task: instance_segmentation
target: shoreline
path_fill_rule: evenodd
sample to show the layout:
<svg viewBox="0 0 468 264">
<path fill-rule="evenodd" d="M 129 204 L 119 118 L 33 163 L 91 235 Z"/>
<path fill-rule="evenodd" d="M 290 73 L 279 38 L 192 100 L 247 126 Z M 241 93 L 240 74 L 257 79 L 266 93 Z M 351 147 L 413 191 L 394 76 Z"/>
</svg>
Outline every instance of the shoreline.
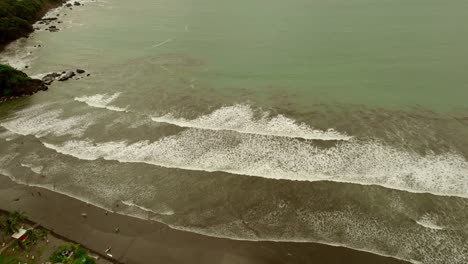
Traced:
<svg viewBox="0 0 468 264">
<path fill-rule="evenodd" d="M 34 20 L 29 22 L 30 26 L 32 27 L 32 31 L 25 31 L 23 32 L 14 39 L 11 40 L 4 43 L 0 43 L 0 53 L 2 53 L 8 45 L 21 38 L 28 38 L 30 34 L 31 34 L 36 31 L 33 27 L 34 24 L 38 21 L 42 19 L 48 12 L 61 6 L 67 3 L 70 0 L 60 0 L 56 2 L 47 1 L 45 2 L 43 7 L 35 14 L 35 18 Z"/>
<path fill-rule="evenodd" d="M 49 235 L 61 240 L 66 243 L 70 243 L 77 244 L 77 242 L 70 239 L 57 233 L 52 230 L 48 229 L 41 225 L 27 218 L 25 222 L 36 229 L 45 229 L 48 231 L 48 235 Z M 91 254 L 99 257 L 99 259 L 102 259 L 115 264 L 123 264 L 119 262 L 118 262 L 114 259 L 104 254 L 99 253 L 92 250 L 88 248 L 84 248 Z M 11 211 L 4 210 L 0 208 L 0 214 L 8 215 Z M 0 248 L 0 250 L 6 250 L 10 247 L 7 246 L 3 248 Z"/>
<path fill-rule="evenodd" d="M 323 263 L 392 263 L 409 263 L 404 261 L 367 252 L 341 247 L 309 242 L 245 241 L 211 237 L 185 231 L 174 229 L 164 224 L 114 213 L 67 196 L 46 189 L 19 184 L 14 182 L 6 176 L 0 174 L 0 209 L 8 211 L 20 210 L 26 213 L 29 219 L 65 239 L 76 242 L 93 252 L 101 256 L 105 255 L 106 248 L 111 247 L 112 261 L 120 263 L 152 263 L 156 262 L 169 263 L 270 263 L 309 263 L 319 260 Z M 86 217 L 81 217 L 82 213 L 86 213 Z"/>
</svg>

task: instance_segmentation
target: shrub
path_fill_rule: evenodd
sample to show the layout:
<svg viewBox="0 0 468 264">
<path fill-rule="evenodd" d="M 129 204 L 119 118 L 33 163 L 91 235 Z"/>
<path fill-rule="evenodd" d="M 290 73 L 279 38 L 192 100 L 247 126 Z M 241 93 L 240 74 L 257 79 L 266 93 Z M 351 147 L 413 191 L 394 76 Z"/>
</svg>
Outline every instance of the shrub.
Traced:
<svg viewBox="0 0 468 264">
<path fill-rule="evenodd" d="M 64 245 L 60 245 L 57 250 L 53 252 L 49 259 L 52 263 L 77 264 L 95 264 L 94 259 L 89 256 L 86 250 L 79 245 L 75 244 L 66 244 Z"/>
<path fill-rule="evenodd" d="M 23 93 L 26 86 L 30 85 L 33 80 L 24 73 L 13 68 L 7 65 L 0 64 L 0 97 L 5 96 L 9 96 Z"/>
<path fill-rule="evenodd" d="M 24 213 L 15 211 L 11 213 L 10 213 L 8 217 L 2 225 L 2 228 L 7 235 L 11 235 L 17 232 L 21 227 L 23 223 L 26 219 Z"/>
</svg>

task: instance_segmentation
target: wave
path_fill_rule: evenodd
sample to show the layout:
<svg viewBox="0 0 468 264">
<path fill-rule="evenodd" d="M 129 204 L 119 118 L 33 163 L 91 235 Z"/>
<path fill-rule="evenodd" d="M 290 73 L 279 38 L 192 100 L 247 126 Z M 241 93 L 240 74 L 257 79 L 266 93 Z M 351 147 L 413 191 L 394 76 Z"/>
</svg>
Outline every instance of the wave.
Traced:
<svg viewBox="0 0 468 264">
<path fill-rule="evenodd" d="M 398 256 L 394 256 L 377 251 L 355 247 L 342 243 L 333 243 L 321 240 L 301 239 L 272 239 L 245 238 L 238 236 L 228 236 L 218 232 L 213 233 L 202 229 L 203 228 L 190 228 L 182 226 L 175 226 L 160 220 L 156 220 L 158 222 L 166 225 L 173 229 L 202 235 L 215 238 L 220 238 L 241 241 L 251 241 L 258 242 L 267 241 L 293 243 L 315 243 L 332 246 L 348 248 L 362 252 L 366 252 L 377 255 L 411 262 L 416 264 L 420 262 L 411 260 L 407 260 Z M 31 187 L 40 188 L 73 198 L 101 209 L 107 211 L 144 220 L 149 220 L 145 213 L 127 212 L 123 213 L 93 202 L 86 198 L 78 195 L 76 195 L 56 189 L 52 184 L 38 184 L 26 182 L 15 177 L 8 171 L 0 168 L 0 175 L 6 176 L 16 183 Z M 121 201 L 124 205 L 137 208 L 142 211 L 161 215 L 161 214 L 170 216 L 174 213 L 170 210 L 167 214 L 155 212 L 153 210 L 137 205 L 130 201 Z M 156 219 L 151 218 L 152 221 Z"/>
<path fill-rule="evenodd" d="M 426 228 L 432 229 L 435 230 L 440 230 L 444 229 L 444 228 L 438 225 L 437 226 L 436 219 L 429 214 L 426 214 L 416 221 L 416 223 Z"/>
<path fill-rule="evenodd" d="M 195 128 L 213 130 L 226 130 L 235 131 L 240 133 L 266 135 L 296 138 L 326 140 L 338 140 L 349 141 L 352 137 L 334 130 L 330 129 L 326 131 L 315 129 L 304 123 L 299 124 L 294 120 L 281 115 L 271 117 L 268 112 L 262 112 L 259 119 L 255 118 L 254 110 L 249 105 L 239 105 L 228 106 L 220 108 L 209 114 L 190 120 L 183 118 L 177 118 L 172 114 L 168 114 L 158 117 L 152 117 L 152 121 L 167 123 L 182 127 Z"/>
<path fill-rule="evenodd" d="M 120 96 L 121 93 L 116 93 L 111 95 L 105 94 L 97 94 L 92 96 L 88 96 L 76 97 L 73 99 L 76 101 L 85 103 L 90 106 L 98 108 L 104 108 L 112 111 L 123 112 L 127 112 L 127 109 L 108 105 Z"/>
<path fill-rule="evenodd" d="M 72 140 L 58 145 L 43 143 L 46 147 L 61 153 L 85 160 L 95 160 L 100 158 L 125 162 L 145 163 L 165 167 L 212 172 L 219 171 L 235 174 L 285 180 L 306 181 L 330 181 L 370 185 L 378 185 L 389 188 L 414 192 L 426 192 L 438 195 L 468 197 L 468 163 L 463 156 L 456 153 L 430 154 L 423 155 L 374 142 L 351 141 L 339 143 L 327 148 L 320 148 L 312 143 L 295 139 L 271 137 L 247 134 L 238 134 L 189 129 L 176 135 L 163 138 L 153 143 L 147 140 L 131 143 L 124 141 L 113 141 L 100 143 L 89 140 Z"/>
<path fill-rule="evenodd" d="M 52 110 L 47 109 L 47 105 L 37 105 L 22 110 L 15 113 L 13 117 L 5 121 L 0 123 L 1 126 L 10 131 L 22 135 L 33 135 L 39 138 L 51 134 L 58 136 L 62 136 L 67 135 L 75 137 L 81 136 L 88 127 L 94 123 L 90 121 L 92 117 L 88 114 L 69 117 L 64 117 L 63 110 L 59 109 Z"/>
<path fill-rule="evenodd" d="M 43 166 L 35 166 L 31 164 L 27 164 L 21 163 L 20 165 L 23 167 L 28 168 L 32 171 L 37 174 L 40 174 L 42 172 Z"/>
<path fill-rule="evenodd" d="M 130 201 L 126 201 L 122 200 L 121 203 L 129 207 L 135 207 L 145 212 L 149 212 L 154 214 L 163 215 L 174 215 L 174 213 L 173 211 L 169 209 L 162 212 L 158 212 L 148 208 L 142 206 L 134 203 L 135 202 Z"/>
</svg>

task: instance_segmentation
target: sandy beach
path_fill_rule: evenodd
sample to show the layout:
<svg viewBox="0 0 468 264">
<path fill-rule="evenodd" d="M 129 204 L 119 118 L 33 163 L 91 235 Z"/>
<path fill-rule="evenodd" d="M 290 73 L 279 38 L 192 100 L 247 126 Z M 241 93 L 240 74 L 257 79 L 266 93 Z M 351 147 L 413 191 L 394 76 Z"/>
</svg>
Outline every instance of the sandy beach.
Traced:
<svg viewBox="0 0 468 264">
<path fill-rule="evenodd" d="M 120 263 L 270 263 L 314 263 L 319 260 L 324 263 L 406 263 L 401 261 L 364 252 L 357 251 L 345 248 L 309 243 L 258 242 L 240 241 L 209 237 L 187 232 L 175 230 L 163 224 L 130 217 L 106 211 L 72 198 L 40 188 L 26 186 L 15 183 L 5 176 L 0 176 L 0 209 L 24 211 L 32 221 L 36 222 L 58 234 L 77 242 L 94 251 L 104 254 L 106 249 L 110 246 L 113 258 Z M 81 213 L 86 213 L 87 217 L 82 217 Z M 114 232 L 117 227 L 120 232 Z"/>
</svg>

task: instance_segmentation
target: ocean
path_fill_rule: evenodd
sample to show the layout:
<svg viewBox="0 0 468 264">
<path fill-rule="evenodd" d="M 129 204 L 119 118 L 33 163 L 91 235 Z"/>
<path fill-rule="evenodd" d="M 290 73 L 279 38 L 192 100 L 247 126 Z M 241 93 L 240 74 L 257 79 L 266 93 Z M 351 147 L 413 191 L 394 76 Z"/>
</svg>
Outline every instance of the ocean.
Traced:
<svg viewBox="0 0 468 264">
<path fill-rule="evenodd" d="M 258 1 L 170 0 L 99 0 L 82 2 L 83 6 L 53 10 L 47 16 L 60 18 L 59 32 L 39 31 L 10 45 L 0 56 L 0 62 L 10 64 L 38 78 L 53 71 L 83 69 L 87 72 L 65 82 L 54 82 L 48 91 L 0 104 L 0 172 L 17 182 L 49 189 L 122 214 L 164 223 L 176 229 L 237 240 L 311 242 L 342 246 L 417 263 L 468 263 L 468 1 L 328 0 Z"/>
</svg>

